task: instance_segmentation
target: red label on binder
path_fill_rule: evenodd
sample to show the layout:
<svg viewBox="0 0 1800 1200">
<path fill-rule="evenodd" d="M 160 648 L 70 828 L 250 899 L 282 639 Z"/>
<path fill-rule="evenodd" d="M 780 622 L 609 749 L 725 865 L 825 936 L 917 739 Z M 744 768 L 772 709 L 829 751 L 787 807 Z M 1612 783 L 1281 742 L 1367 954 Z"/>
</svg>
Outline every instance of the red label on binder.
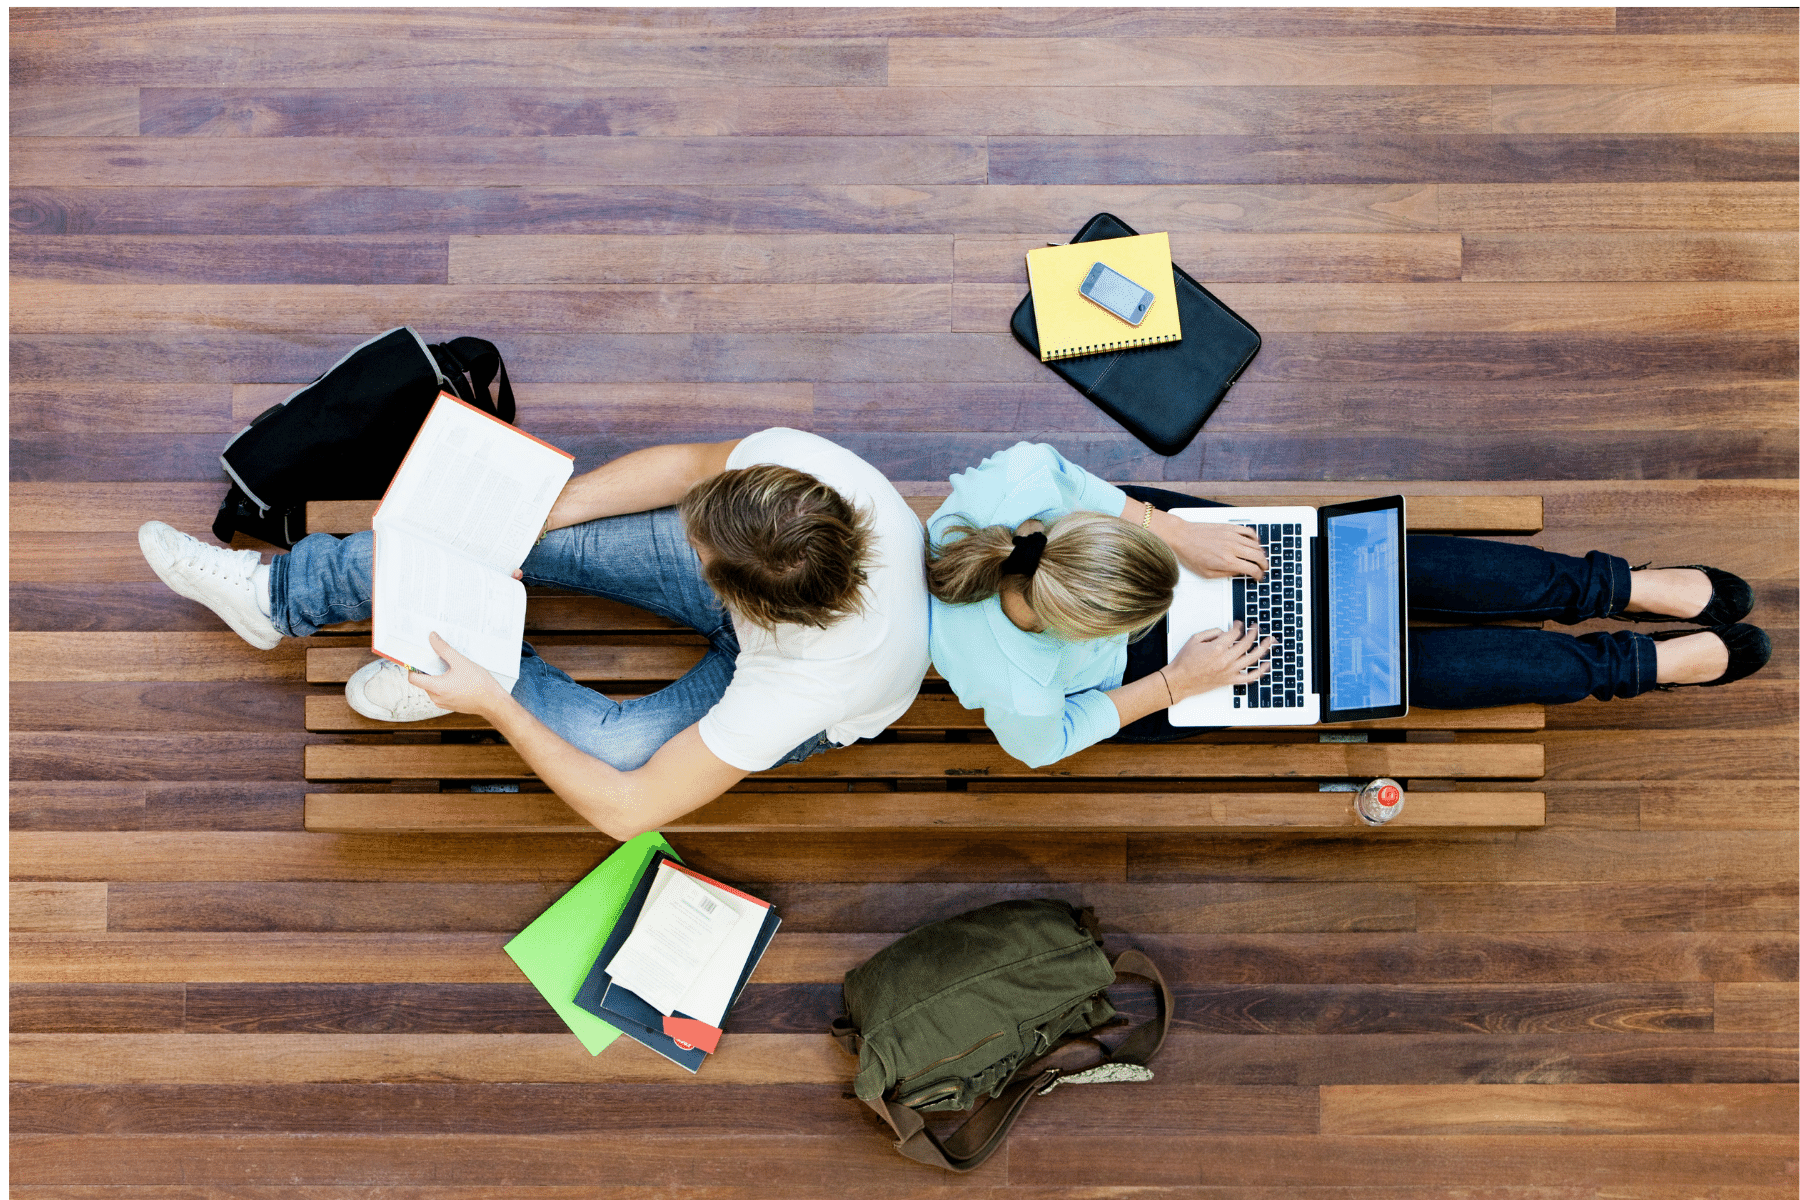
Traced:
<svg viewBox="0 0 1800 1200">
<path fill-rule="evenodd" d="M 662 1017 L 663 1032 L 686 1048 L 698 1048 L 710 1054 L 715 1052 L 722 1031 L 718 1028 L 697 1020 L 666 1015 Z"/>
</svg>

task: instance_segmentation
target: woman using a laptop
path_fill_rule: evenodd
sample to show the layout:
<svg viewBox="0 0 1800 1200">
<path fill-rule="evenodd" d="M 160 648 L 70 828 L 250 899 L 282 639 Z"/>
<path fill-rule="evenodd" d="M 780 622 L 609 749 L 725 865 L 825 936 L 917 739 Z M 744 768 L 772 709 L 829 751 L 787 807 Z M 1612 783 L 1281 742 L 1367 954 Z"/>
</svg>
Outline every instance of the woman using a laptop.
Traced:
<svg viewBox="0 0 1800 1200">
<path fill-rule="evenodd" d="M 1168 516 L 1168 508 L 1215 504 L 1161 489 L 1104 483 L 1044 444 L 1021 443 L 951 478 L 952 493 L 927 523 L 931 659 L 966 709 L 980 708 L 1003 748 L 1030 767 L 1047 765 L 1103 739 L 1161 742 L 1205 731 L 1169 725 L 1166 709 L 1188 696 L 1262 678 L 1276 642 L 1240 626 L 1198 634 L 1169 655 L 1165 621 L 1182 565 L 1201 576 L 1262 576 L 1268 562 L 1253 530 L 1233 524 L 1196 524 Z M 1514 544 L 1471 538 L 1412 535 L 1406 539 L 1410 615 L 1429 621 L 1465 624 L 1522 618 L 1571 624 L 1594 618 L 1693 623 L 1706 628 L 1647 636 L 1627 631 L 1574 636 L 1545 630 L 1503 627 L 1413 629 L 1408 637 L 1411 701 L 1421 707 L 1446 709 L 1631 697 L 1661 687 L 1725 684 L 1757 671 L 1771 655 L 1764 631 L 1741 622 L 1755 599 L 1742 578 L 1706 566 L 1632 571 L 1624 559 L 1594 551 L 1581 559 Z"/>
</svg>

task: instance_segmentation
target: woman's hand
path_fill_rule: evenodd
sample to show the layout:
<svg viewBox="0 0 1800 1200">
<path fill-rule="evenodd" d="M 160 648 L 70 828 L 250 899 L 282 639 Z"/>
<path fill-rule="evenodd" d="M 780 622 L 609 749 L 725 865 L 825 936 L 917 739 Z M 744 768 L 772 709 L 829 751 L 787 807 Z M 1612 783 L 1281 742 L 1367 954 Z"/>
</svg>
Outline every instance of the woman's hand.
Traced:
<svg viewBox="0 0 1800 1200">
<path fill-rule="evenodd" d="M 508 694 L 485 668 L 455 650 L 435 632 L 428 635 L 432 648 L 450 667 L 445 673 L 436 676 L 417 671 L 411 674 L 410 681 L 424 691 L 438 707 L 491 718 L 495 705 L 507 698 Z"/>
<path fill-rule="evenodd" d="M 1153 514 L 1151 530 L 1168 544 L 1181 564 L 1191 571 L 1205 577 L 1226 577 L 1244 575 L 1260 581 L 1269 565 L 1254 528 L 1230 523 L 1197 523 L 1158 511 Z"/>
<path fill-rule="evenodd" d="M 1169 689 L 1176 701 L 1229 684 L 1242 684 L 1261 678 L 1273 665 L 1265 656 L 1278 645 L 1273 637 L 1258 638 L 1255 624 L 1246 629 L 1235 621 L 1230 630 L 1208 630 L 1193 635 L 1163 670 Z"/>
</svg>

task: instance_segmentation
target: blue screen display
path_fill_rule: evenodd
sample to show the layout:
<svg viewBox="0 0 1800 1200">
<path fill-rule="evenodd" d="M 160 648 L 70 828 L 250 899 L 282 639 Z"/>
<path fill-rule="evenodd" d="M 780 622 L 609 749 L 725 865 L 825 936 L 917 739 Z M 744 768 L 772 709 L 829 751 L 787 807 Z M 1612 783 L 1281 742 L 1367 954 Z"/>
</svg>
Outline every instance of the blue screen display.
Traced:
<svg viewBox="0 0 1800 1200">
<path fill-rule="evenodd" d="M 1391 706 L 1401 704 L 1402 641 L 1404 634 L 1403 591 L 1395 568 L 1401 551 L 1399 513 L 1393 509 L 1328 517 L 1326 526 L 1329 554 L 1329 635 L 1331 707 L 1337 711 Z"/>
</svg>

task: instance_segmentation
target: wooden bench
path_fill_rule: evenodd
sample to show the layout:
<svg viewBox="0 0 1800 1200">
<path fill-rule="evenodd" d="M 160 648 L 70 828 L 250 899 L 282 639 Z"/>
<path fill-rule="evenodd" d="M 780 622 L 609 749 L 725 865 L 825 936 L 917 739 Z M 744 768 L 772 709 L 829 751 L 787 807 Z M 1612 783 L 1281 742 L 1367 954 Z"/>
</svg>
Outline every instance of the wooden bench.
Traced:
<svg viewBox="0 0 1800 1200">
<path fill-rule="evenodd" d="M 1081 830 L 1184 832 L 1382 832 L 1411 829 L 1526 830 L 1544 824 L 1543 793 L 1494 789 L 1490 781 L 1536 780 L 1545 773 L 1542 744 L 1486 737 L 1542 730 L 1544 713 L 1537 705 L 1451 712 L 1416 709 L 1402 719 L 1330 726 L 1224 731 L 1161 746 L 1100 744 L 1035 772 L 1011 758 L 933 672 L 910 709 L 880 737 L 750 777 L 719 800 L 670 824 L 686 831 Z M 591 827 L 538 782 L 522 759 L 480 720 L 462 713 L 401 726 L 368 720 L 347 707 L 340 686 L 367 659 L 366 624 L 350 624 L 321 635 L 346 644 L 308 649 L 307 679 L 320 687 L 305 703 L 305 728 L 346 738 L 305 748 L 306 779 L 347 789 L 307 795 L 306 828 L 334 832 L 593 832 Z M 527 634 L 547 661 L 618 696 L 643 694 L 676 679 L 705 653 L 703 638 L 651 614 L 597 598 L 533 591 L 528 607 Z M 1543 528 L 1539 496 L 1409 495 L 1409 522 L 1414 532 L 1531 533 Z M 1399 778 L 1410 789 L 1403 815 L 1378 831 L 1356 819 L 1346 786 L 1378 776 Z M 1266 494 L 1272 485 L 1214 484 L 1185 490 L 1237 503 L 1326 503 L 1353 495 L 1320 495 L 1304 484 L 1288 495 Z M 309 504 L 308 529 L 343 534 L 368 527 L 371 501 Z M 908 497 L 922 517 L 937 508 L 942 492 Z"/>
</svg>

